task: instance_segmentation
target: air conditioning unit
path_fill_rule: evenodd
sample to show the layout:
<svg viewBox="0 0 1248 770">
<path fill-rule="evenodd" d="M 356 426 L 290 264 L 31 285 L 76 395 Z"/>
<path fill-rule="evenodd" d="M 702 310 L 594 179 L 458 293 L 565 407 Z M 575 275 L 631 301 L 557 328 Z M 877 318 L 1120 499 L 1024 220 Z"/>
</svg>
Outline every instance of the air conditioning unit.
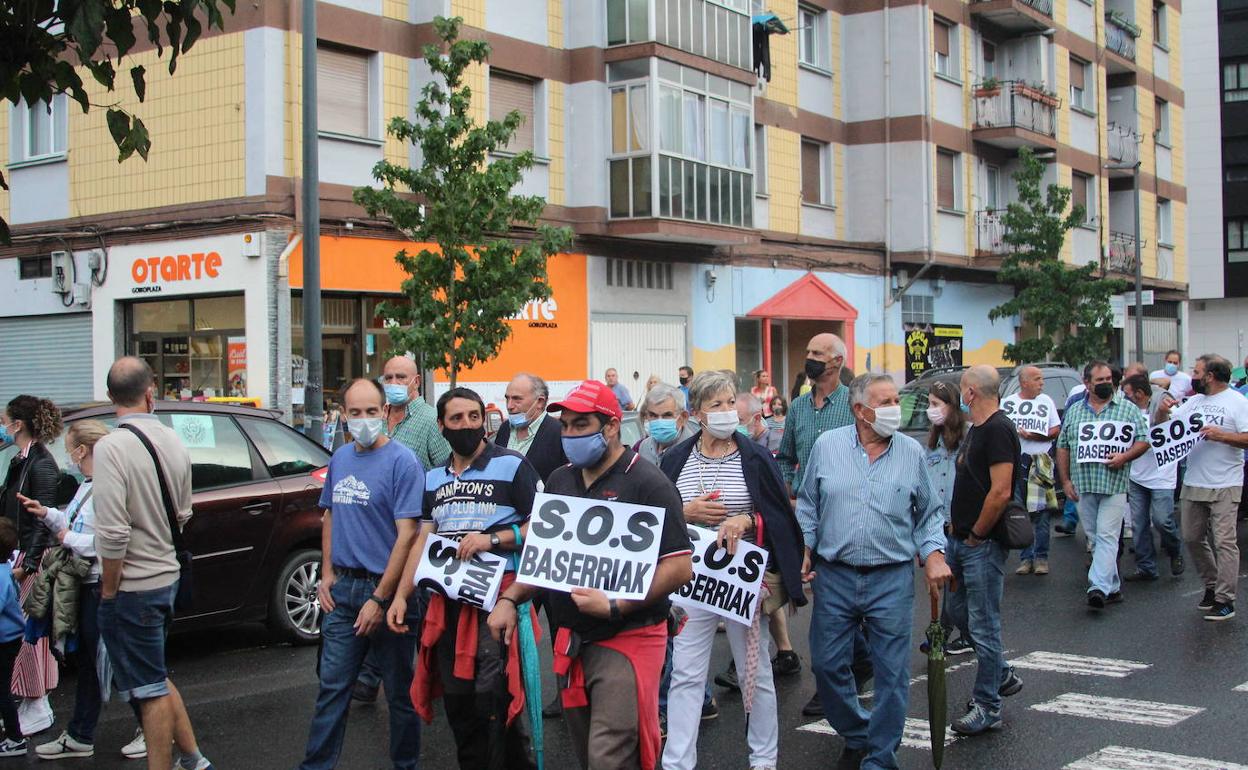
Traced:
<svg viewBox="0 0 1248 770">
<path fill-rule="evenodd" d="M 53 292 L 62 295 L 70 294 L 74 275 L 74 265 L 72 253 L 65 251 L 55 251 L 50 254 Z"/>
</svg>

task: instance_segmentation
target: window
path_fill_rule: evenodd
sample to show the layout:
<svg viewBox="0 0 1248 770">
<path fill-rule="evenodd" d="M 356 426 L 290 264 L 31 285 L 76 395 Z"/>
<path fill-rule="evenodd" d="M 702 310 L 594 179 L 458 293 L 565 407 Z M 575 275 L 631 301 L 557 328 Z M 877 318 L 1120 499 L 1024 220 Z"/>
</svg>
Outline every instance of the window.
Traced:
<svg viewBox="0 0 1248 770">
<path fill-rule="evenodd" d="M 829 155 L 831 150 L 827 144 L 804 138 L 801 143 L 801 186 L 802 200 L 804 204 L 832 205 Z"/>
<path fill-rule="evenodd" d="M 649 0 L 607 0 L 607 33 L 608 45 L 619 45 L 644 41 L 650 39 L 648 28 L 648 14 Z"/>
<path fill-rule="evenodd" d="M 372 107 L 374 96 L 371 56 L 366 53 L 319 44 L 317 52 L 318 100 L 318 132 L 365 138 L 376 138 L 376 130 Z"/>
<path fill-rule="evenodd" d="M 1157 143 L 1164 146 L 1169 147 L 1171 139 L 1170 128 L 1170 114 L 1168 102 L 1162 99 L 1155 99 L 1155 119 L 1154 136 Z"/>
<path fill-rule="evenodd" d="M 67 150 L 67 121 L 68 101 L 64 93 L 53 97 L 50 102 L 41 102 L 29 107 L 22 105 L 11 109 L 11 163 L 60 158 Z"/>
<path fill-rule="evenodd" d="M 1223 80 L 1222 85 L 1224 102 L 1233 102 L 1248 101 L 1248 62 L 1223 63 Z"/>
<path fill-rule="evenodd" d="M 647 86 L 643 84 L 611 89 L 612 154 L 617 155 L 649 150 L 649 127 Z"/>
<path fill-rule="evenodd" d="M 318 445 L 274 420 L 249 418 L 240 418 L 241 424 L 256 446 L 270 474 L 276 478 L 304 474 L 328 464 L 328 454 Z"/>
<path fill-rule="evenodd" d="M 1227 262 L 1248 262 L 1248 219 L 1232 219 L 1227 221 Z"/>
<path fill-rule="evenodd" d="M 822 69 L 830 69 L 828 17 L 825 11 L 807 6 L 799 6 L 798 16 L 799 32 L 799 63 Z"/>
<path fill-rule="evenodd" d="M 938 18 L 933 22 L 936 73 L 954 79 L 959 79 L 957 49 L 957 38 L 956 25 Z"/>
<path fill-rule="evenodd" d="M 902 322 L 906 324 L 934 324 L 934 297 L 930 295 L 923 295 L 910 292 L 902 296 Z"/>
<path fill-rule="evenodd" d="M 160 421 L 178 433 L 189 453 L 192 465 L 192 489 L 197 491 L 250 482 L 255 479 L 249 446 L 239 429 L 229 417 L 218 415 L 171 413 L 158 414 Z"/>
<path fill-rule="evenodd" d="M 1153 38 L 1154 44 L 1162 47 L 1166 47 L 1168 38 L 1167 25 L 1168 14 L 1164 0 L 1154 0 L 1152 16 L 1153 32 Z"/>
<path fill-rule="evenodd" d="M 1003 208 L 1001 201 L 1000 188 L 1001 171 L 999 167 L 992 165 L 987 165 L 985 171 L 986 186 L 984 194 L 984 206 L 986 210 L 993 211 L 997 211 Z"/>
<path fill-rule="evenodd" d="M 767 195 L 767 160 L 766 127 L 759 124 L 754 124 L 754 145 L 755 163 L 754 170 L 756 195 Z"/>
<path fill-rule="evenodd" d="M 1171 245 L 1173 243 L 1172 238 L 1172 220 L 1171 201 L 1163 198 L 1158 198 L 1156 205 L 1156 238 L 1159 244 Z"/>
<path fill-rule="evenodd" d="M 606 285 L 610 287 L 667 290 L 674 289 L 672 263 L 662 262 L 606 258 Z"/>
<path fill-rule="evenodd" d="M 514 110 L 522 115 L 522 121 L 506 148 L 508 152 L 519 153 L 527 150 L 542 155 L 537 142 L 538 135 L 535 117 L 538 113 L 536 103 L 537 83 L 532 79 L 491 70 L 489 77 L 489 120 L 501 121 Z"/>
<path fill-rule="evenodd" d="M 24 280 L 44 278 L 48 278 L 52 277 L 51 256 L 37 256 L 35 257 L 24 257 L 19 259 L 19 279 Z"/>
<path fill-rule="evenodd" d="M 960 154 L 942 149 L 937 151 L 937 200 L 939 208 L 949 210 L 960 210 L 961 199 Z"/>
<path fill-rule="evenodd" d="M 1092 87 L 1095 77 L 1093 67 L 1088 63 L 1071 55 L 1070 60 L 1070 90 L 1071 107 L 1087 111 L 1095 111 L 1095 96 Z"/>
<path fill-rule="evenodd" d="M 1226 164 L 1224 167 L 1224 182 L 1248 182 L 1248 164 Z"/>
<path fill-rule="evenodd" d="M 1096 195 L 1095 178 L 1091 176 L 1077 172 L 1072 172 L 1072 196 L 1071 200 L 1072 206 L 1082 206 L 1084 210 L 1083 224 L 1088 225 L 1094 224 L 1096 219 Z"/>
<path fill-rule="evenodd" d="M 993 78 L 997 78 L 998 72 L 996 61 L 996 44 L 986 40 L 982 41 L 982 57 L 983 61 L 982 74 L 983 79 Z"/>
</svg>

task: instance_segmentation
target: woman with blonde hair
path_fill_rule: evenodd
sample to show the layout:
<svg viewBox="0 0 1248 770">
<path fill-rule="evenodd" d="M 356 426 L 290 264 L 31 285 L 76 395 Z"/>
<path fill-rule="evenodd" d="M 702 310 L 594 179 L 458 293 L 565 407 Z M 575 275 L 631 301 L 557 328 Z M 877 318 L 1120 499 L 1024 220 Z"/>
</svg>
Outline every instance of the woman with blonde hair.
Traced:
<svg viewBox="0 0 1248 770">
<path fill-rule="evenodd" d="M 772 385 L 770 372 L 764 369 L 754 371 L 754 386 L 750 391 L 763 405 L 763 417 L 769 419 L 772 415 L 771 401 L 778 395 L 776 388 Z"/>
</svg>

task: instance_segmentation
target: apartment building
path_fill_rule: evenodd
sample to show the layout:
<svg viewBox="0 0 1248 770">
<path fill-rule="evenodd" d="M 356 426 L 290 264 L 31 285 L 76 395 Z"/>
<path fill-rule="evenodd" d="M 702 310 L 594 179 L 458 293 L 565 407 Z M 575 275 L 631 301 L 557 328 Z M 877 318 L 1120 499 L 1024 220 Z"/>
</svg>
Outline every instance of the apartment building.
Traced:
<svg viewBox="0 0 1248 770">
<path fill-rule="evenodd" d="M 1227 356 L 1238 367 L 1248 355 L 1248 227 L 1248 0 L 1220 0 L 1207 3 L 1189 4 L 1184 14 L 1184 68 L 1187 75 L 1191 105 L 1186 116 L 1188 136 L 1193 140 L 1189 163 L 1193 208 L 1189 223 L 1192 272 L 1189 334 L 1193 353 L 1215 352 Z"/>
<path fill-rule="evenodd" d="M 830 329 L 846 338 L 852 367 L 908 374 L 950 363 L 1000 363 L 1003 346 L 1027 329 L 985 317 L 1012 292 L 994 279 L 1003 251 L 1000 212 L 1016 196 L 1010 176 L 1022 145 L 1046 154 L 1050 180 L 1072 186 L 1089 219 L 1069 237 L 1064 257 L 1126 275 L 1134 271 L 1134 184 L 1138 178 L 1144 276 L 1158 301 L 1148 309 L 1145 346 L 1158 355 L 1174 343 L 1187 280 L 1178 0 L 809 0 L 322 0 L 318 7 L 319 144 L 326 387 L 379 371 L 390 345 L 377 304 L 396 295 L 402 276 L 392 254 L 409 243 L 350 203 L 378 159 L 415 162 L 415 153 L 384 134 L 390 116 L 409 114 L 430 74 L 420 55 L 438 13 L 463 16 L 466 36 L 484 36 L 493 46 L 490 61 L 471 72 L 474 116 L 484 119 L 519 109 L 527 118 L 510 149 L 532 149 L 539 159 L 520 189 L 547 197 L 546 220 L 574 228 L 576 245 L 550 262 L 554 298 L 524 308 L 500 357 L 460 376 L 492 396 L 516 370 L 538 368 L 558 387 L 614 365 L 627 386 L 640 388 L 651 372 L 672 379 L 678 366 L 770 370 L 777 385 L 793 382 L 811 334 Z M 224 32 L 203 37 L 168 78 L 150 50 L 138 53 L 151 79 L 146 104 L 133 106 L 154 134 L 151 158 L 118 165 L 102 114 L 80 115 L 59 99 L 35 109 L 0 110 L 0 130 L 10 135 L 6 166 L 12 189 L 0 202 L 17 238 L 0 256 L 0 342 L 31 363 L 30 373 L 0 375 L 0 396 L 34 378 L 64 399 L 102 397 L 105 364 L 120 352 L 151 359 L 169 397 L 194 398 L 240 393 L 298 413 L 301 396 L 302 244 L 297 236 L 301 146 L 299 9 L 295 3 L 242 4 Z"/>
</svg>

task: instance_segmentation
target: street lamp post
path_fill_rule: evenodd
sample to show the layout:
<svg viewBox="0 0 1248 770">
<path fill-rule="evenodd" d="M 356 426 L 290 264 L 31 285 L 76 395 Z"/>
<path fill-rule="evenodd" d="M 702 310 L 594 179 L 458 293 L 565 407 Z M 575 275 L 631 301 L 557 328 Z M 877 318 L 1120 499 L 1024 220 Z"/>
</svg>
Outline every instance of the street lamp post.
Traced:
<svg viewBox="0 0 1248 770">
<path fill-rule="evenodd" d="M 1112 170 L 1132 170 L 1134 201 L 1134 247 L 1135 251 L 1134 270 L 1135 298 L 1134 307 L 1136 361 L 1144 362 L 1143 327 L 1142 272 L 1141 219 L 1140 186 L 1140 161 L 1133 163 L 1114 163 L 1106 164 L 1105 168 Z"/>
<path fill-rule="evenodd" d="M 303 4 L 302 37 L 302 81 L 303 93 L 302 116 L 303 204 L 302 210 L 304 230 L 303 243 L 303 259 L 304 287 L 302 296 L 304 353 L 307 368 L 305 380 L 305 424 L 308 435 L 319 443 L 322 439 L 323 415 L 323 378 L 320 259 L 319 240 L 319 157 L 317 109 L 317 41 L 315 0 L 306 0 Z"/>
</svg>

